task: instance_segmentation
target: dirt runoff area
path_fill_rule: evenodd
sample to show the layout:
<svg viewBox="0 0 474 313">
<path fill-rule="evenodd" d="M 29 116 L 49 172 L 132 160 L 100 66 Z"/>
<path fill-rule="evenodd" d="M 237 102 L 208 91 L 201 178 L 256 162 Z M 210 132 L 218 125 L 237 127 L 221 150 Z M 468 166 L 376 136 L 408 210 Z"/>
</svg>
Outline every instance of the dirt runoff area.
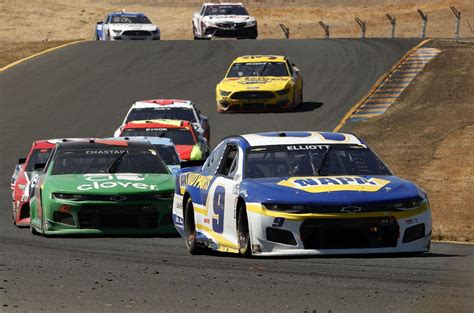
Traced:
<svg viewBox="0 0 474 313">
<path fill-rule="evenodd" d="M 453 5 L 462 12 L 461 37 L 474 37 L 474 6 L 471 0 L 301 0 L 242 0 L 250 13 L 257 18 L 259 29 L 259 39 L 284 38 L 279 22 L 290 28 L 290 38 L 323 38 L 325 34 L 318 21 L 329 24 L 331 37 L 359 37 L 360 30 L 354 19 L 357 17 L 366 22 L 367 37 L 389 37 L 391 30 L 390 22 L 384 15 L 388 13 L 397 19 L 397 37 L 419 37 L 421 30 L 421 19 L 416 9 L 420 9 L 429 16 L 426 33 L 428 37 L 446 38 L 454 36 L 454 16 L 449 7 Z M 193 13 L 200 9 L 204 0 L 137 0 L 133 1 L 107 0 L 100 1 L 90 0 L 0 0 L 0 42 L 17 42 L 55 40 L 92 39 L 96 22 L 103 20 L 107 12 L 124 10 L 144 12 L 161 29 L 162 39 L 193 39 L 191 23 Z"/>
<path fill-rule="evenodd" d="M 382 158 L 397 176 L 414 181 L 428 193 L 433 215 L 433 231 L 434 239 L 451 241 L 474 242 L 474 194 L 472 190 L 474 183 L 474 43 L 461 43 L 443 41 L 435 41 L 430 45 L 444 51 L 426 66 L 424 72 L 416 77 L 412 84 L 404 91 L 396 103 L 382 116 L 344 127 L 343 131 L 350 131 L 365 139 L 368 143 Z"/>
</svg>

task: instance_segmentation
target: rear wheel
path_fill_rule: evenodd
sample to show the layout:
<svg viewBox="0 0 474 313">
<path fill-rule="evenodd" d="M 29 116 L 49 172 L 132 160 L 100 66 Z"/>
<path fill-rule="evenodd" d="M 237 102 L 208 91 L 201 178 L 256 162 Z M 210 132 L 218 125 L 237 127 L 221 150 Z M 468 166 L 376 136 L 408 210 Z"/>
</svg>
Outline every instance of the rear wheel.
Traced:
<svg viewBox="0 0 474 313">
<path fill-rule="evenodd" d="M 202 248 L 198 246 L 196 238 L 196 234 L 194 214 L 194 210 L 192 200 L 193 199 L 189 198 L 186 203 L 185 207 L 184 220 L 184 231 L 186 243 L 189 252 L 194 255 L 202 253 Z"/>
<path fill-rule="evenodd" d="M 245 205 L 241 205 L 238 215 L 237 222 L 237 233 L 238 237 L 239 249 L 240 254 L 246 257 L 251 257 L 251 250 L 250 237 L 248 219 L 246 210 Z"/>
</svg>

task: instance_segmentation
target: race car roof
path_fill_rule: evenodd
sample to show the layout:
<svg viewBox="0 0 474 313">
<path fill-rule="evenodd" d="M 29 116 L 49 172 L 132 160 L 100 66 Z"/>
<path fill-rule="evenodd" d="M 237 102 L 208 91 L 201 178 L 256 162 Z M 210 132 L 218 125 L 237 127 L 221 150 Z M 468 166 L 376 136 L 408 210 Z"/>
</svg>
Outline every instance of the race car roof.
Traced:
<svg viewBox="0 0 474 313">
<path fill-rule="evenodd" d="M 45 148 L 54 148 L 57 143 L 60 142 L 72 141 L 77 140 L 81 140 L 81 138 L 62 138 L 60 139 L 53 139 L 41 140 L 37 140 L 33 142 L 32 147 L 36 149 Z"/>
<path fill-rule="evenodd" d="M 205 6 L 210 5 L 218 5 L 235 6 L 243 6 L 243 5 L 240 1 L 239 3 L 233 2 L 210 2 L 202 4 Z"/>
<path fill-rule="evenodd" d="M 281 131 L 279 132 L 271 132 L 242 135 L 242 137 L 248 142 L 250 146 L 286 145 L 297 144 L 350 144 L 365 145 L 362 141 L 355 136 L 351 134 L 328 132 L 300 131 Z"/>
<path fill-rule="evenodd" d="M 156 119 L 154 120 L 145 120 L 133 121 L 126 124 L 125 123 L 124 129 L 129 128 L 146 128 L 150 127 L 173 128 L 189 128 L 190 124 L 188 121 L 179 120 L 161 119 Z"/>
<path fill-rule="evenodd" d="M 272 55 L 245 55 L 243 56 L 237 57 L 234 61 L 234 63 L 251 63 L 256 62 L 254 63 L 263 62 L 286 62 L 286 56 Z"/>
<path fill-rule="evenodd" d="M 145 16 L 145 14 L 141 12 L 112 12 L 108 14 L 111 16 Z"/>
<path fill-rule="evenodd" d="M 138 148 L 143 147 L 149 147 L 150 143 L 146 141 L 140 140 L 131 140 L 109 139 L 100 139 L 93 138 L 89 139 L 84 139 L 72 141 L 60 142 L 58 145 L 58 149 L 72 149 L 72 150 L 76 149 L 93 148 L 120 147 Z"/>
<path fill-rule="evenodd" d="M 193 104 L 191 100 L 166 99 L 155 99 L 153 100 L 146 100 L 138 101 L 132 105 L 132 109 L 135 108 L 151 108 L 149 107 L 156 108 L 163 107 L 170 108 L 175 107 L 192 108 L 191 104 Z"/>
</svg>

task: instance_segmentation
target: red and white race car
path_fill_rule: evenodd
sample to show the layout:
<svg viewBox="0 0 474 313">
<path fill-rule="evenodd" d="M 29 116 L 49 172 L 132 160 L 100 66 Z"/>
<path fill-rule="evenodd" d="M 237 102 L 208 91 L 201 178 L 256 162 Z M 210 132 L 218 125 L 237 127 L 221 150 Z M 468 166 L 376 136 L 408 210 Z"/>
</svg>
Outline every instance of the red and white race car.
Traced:
<svg viewBox="0 0 474 313">
<path fill-rule="evenodd" d="M 171 139 L 175 146 L 181 160 L 186 161 L 204 161 L 208 156 L 210 150 L 206 139 L 198 134 L 193 126 L 190 122 L 181 120 L 157 119 L 159 120 L 145 120 L 129 122 L 123 126 L 119 137 L 159 137 Z"/>
<path fill-rule="evenodd" d="M 11 183 L 13 203 L 13 213 L 12 215 L 14 224 L 18 226 L 29 226 L 30 215 L 29 202 L 29 186 L 31 178 L 31 174 L 35 169 L 35 164 L 41 164 L 46 162 L 52 150 L 55 146 L 58 140 L 40 140 L 33 143 L 27 157 L 19 159 L 19 164 L 16 165 L 15 170 L 13 174 Z"/>
<path fill-rule="evenodd" d="M 201 114 L 201 112 L 196 108 L 196 104 L 190 100 L 164 99 L 156 99 L 152 100 L 145 100 L 134 103 L 128 112 L 121 126 L 114 132 L 114 137 L 119 137 L 124 125 L 129 122 L 140 120 L 170 119 L 175 120 L 184 120 L 192 123 L 197 133 L 201 136 L 205 137 L 208 142 L 210 141 L 210 128 L 207 117 Z"/>
</svg>

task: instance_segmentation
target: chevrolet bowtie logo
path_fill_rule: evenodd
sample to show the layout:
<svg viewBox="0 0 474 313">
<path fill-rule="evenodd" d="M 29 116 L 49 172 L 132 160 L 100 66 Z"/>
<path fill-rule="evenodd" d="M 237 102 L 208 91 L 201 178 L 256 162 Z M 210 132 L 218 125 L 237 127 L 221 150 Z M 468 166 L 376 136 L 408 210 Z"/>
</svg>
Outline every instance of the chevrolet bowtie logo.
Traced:
<svg viewBox="0 0 474 313">
<path fill-rule="evenodd" d="M 361 207 L 349 206 L 343 208 L 342 207 L 341 212 L 346 213 L 356 213 L 361 211 L 362 209 Z"/>
</svg>

